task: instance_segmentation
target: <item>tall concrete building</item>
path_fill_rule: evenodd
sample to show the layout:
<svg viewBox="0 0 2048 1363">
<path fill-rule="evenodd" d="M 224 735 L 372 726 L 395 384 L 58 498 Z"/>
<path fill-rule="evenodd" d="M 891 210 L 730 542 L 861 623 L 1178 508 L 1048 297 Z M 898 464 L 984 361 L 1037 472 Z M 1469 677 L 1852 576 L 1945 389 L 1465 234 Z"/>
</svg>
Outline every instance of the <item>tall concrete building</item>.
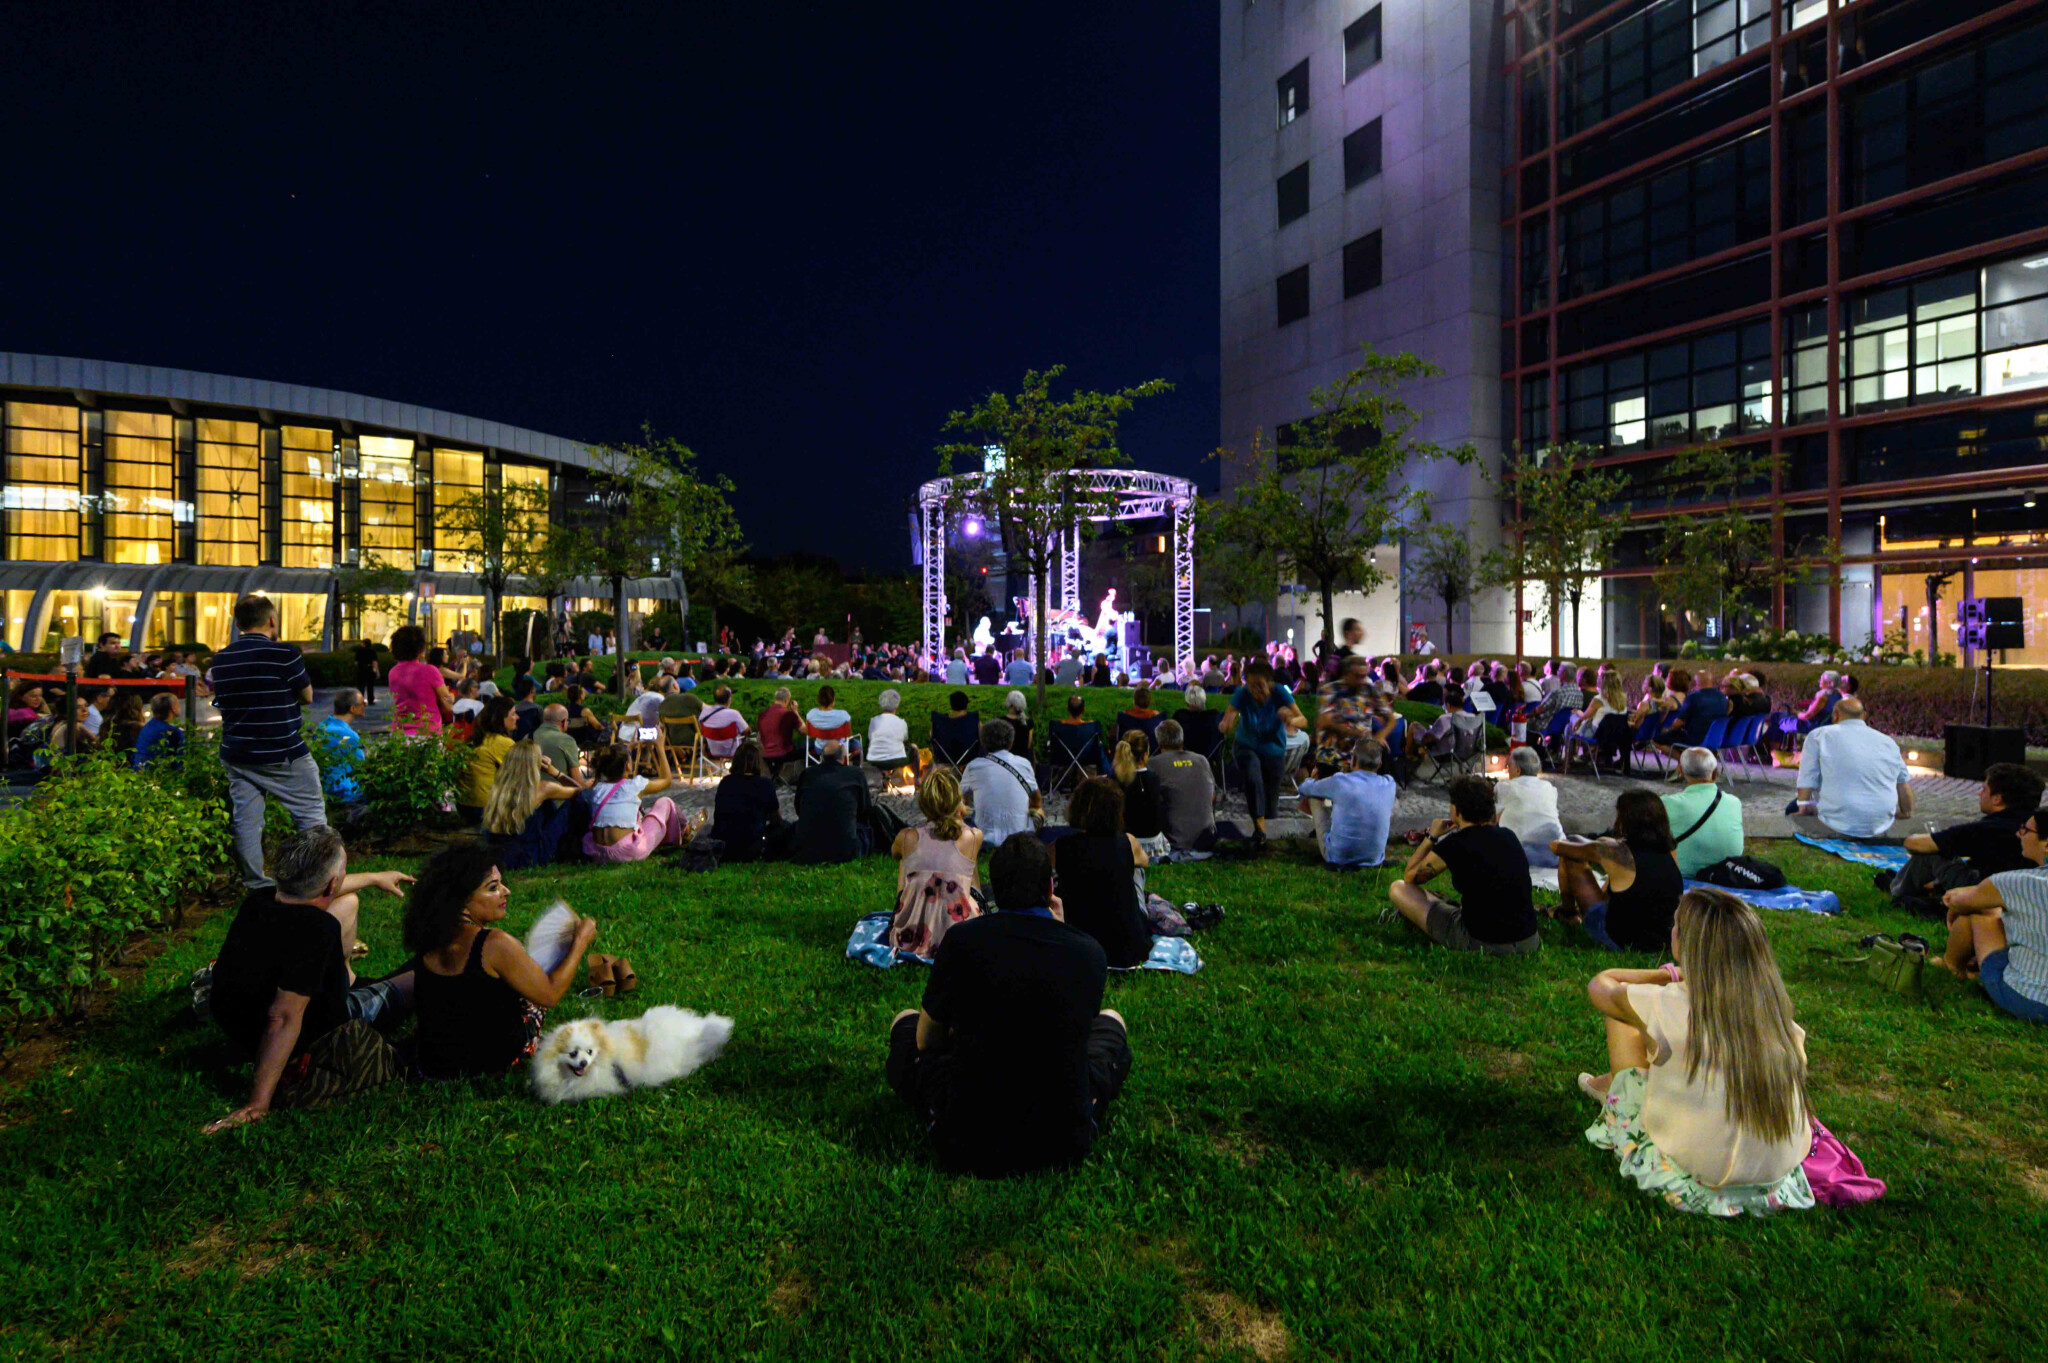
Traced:
<svg viewBox="0 0 2048 1363">
<path fill-rule="evenodd" d="M 1226 449 L 1246 451 L 1256 431 L 1268 447 L 1286 438 L 1286 426 L 1310 413 L 1309 392 L 1357 367 L 1363 348 L 1415 354 L 1441 372 L 1399 393 L 1420 414 L 1416 437 L 1446 446 L 1469 442 L 1480 453 L 1477 467 L 1431 464 L 1410 471 L 1438 517 L 1467 525 L 1483 545 L 1498 536 L 1498 504 L 1479 472 L 1497 472 L 1501 456 L 1502 148 L 1504 33 L 1497 4 L 1474 0 L 1221 0 L 1221 440 Z M 1401 545 L 1380 550 L 1393 584 L 1373 595 L 1341 594 L 1333 613 L 1365 621 L 1369 647 L 1392 650 L 1414 620 L 1426 620 L 1440 647 L 1446 637 L 1442 607 L 1403 587 Z M 1504 596 L 1495 593 L 1457 621 L 1457 647 L 1500 648 L 1510 633 Z M 1321 602 L 1312 590 L 1275 601 L 1268 625 L 1276 636 L 1310 642 L 1321 633 Z M 1242 461 L 1224 465 L 1225 491 L 1245 473 Z"/>
</svg>

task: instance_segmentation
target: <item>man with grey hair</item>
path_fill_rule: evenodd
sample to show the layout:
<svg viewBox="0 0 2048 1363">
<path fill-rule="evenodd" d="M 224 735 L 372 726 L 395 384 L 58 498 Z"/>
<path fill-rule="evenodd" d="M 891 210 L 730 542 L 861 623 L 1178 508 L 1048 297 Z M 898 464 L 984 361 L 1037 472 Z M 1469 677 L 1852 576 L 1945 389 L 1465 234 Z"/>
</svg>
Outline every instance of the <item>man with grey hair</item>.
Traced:
<svg viewBox="0 0 2048 1363">
<path fill-rule="evenodd" d="M 1214 773 L 1205 757 L 1185 752 L 1185 732 L 1181 723 L 1172 719 L 1161 721 L 1156 733 L 1162 753 L 1147 765 L 1159 786 L 1162 823 L 1172 847 L 1184 851 L 1205 850 L 1215 842 Z"/>
<path fill-rule="evenodd" d="M 209 1009 L 220 1028 L 256 1058 L 250 1098 L 241 1108 L 204 1128 L 208 1135 L 260 1119 L 274 1107 L 300 1105 L 339 1096 L 398 1077 L 402 1066 L 382 1035 L 411 1011 L 412 972 L 358 984 L 349 963 L 355 949 L 359 893 L 372 885 L 398 897 L 412 877 L 396 871 L 350 875 L 340 833 L 317 824 L 282 841 L 274 860 L 275 883 L 249 890 L 211 968 Z"/>
<path fill-rule="evenodd" d="M 1526 745 L 1514 748 L 1508 754 L 1511 778 L 1499 785 L 1495 793 L 1499 824 L 1517 835 L 1531 866 L 1556 867 L 1559 860 L 1549 845 L 1563 839 L 1556 786 L 1543 778 L 1540 755 L 1534 747 Z"/>
<path fill-rule="evenodd" d="M 1343 770 L 1330 763 L 1319 764 L 1315 778 L 1298 783 L 1303 806 L 1313 814 L 1317 845 L 1327 865 L 1337 869 L 1356 869 L 1383 864 L 1397 791 L 1393 779 L 1379 773 L 1385 749 L 1378 741 L 1368 736 L 1357 741 L 1351 753 L 1353 769 Z"/>
<path fill-rule="evenodd" d="M 1682 751 L 1677 765 L 1685 783 L 1681 791 L 1662 797 L 1676 845 L 1674 856 L 1684 878 L 1696 878 L 1700 870 L 1728 858 L 1743 855 L 1744 845 L 1742 805 L 1738 798 L 1718 785 L 1719 760 L 1711 750 L 1695 746 Z"/>
<path fill-rule="evenodd" d="M 1896 741 L 1865 724 L 1863 704 L 1853 696 L 1844 696 L 1833 708 L 1833 722 L 1810 733 L 1802 750 L 1796 781 L 1796 798 L 1785 811 L 1803 831 L 1820 836 L 1865 840 L 1885 838 L 1894 821 L 1912 815 L 1914 800 L 1905 763 Z"/>
<path fill-rule="evenodd" d="M 983 831 L 985 847 L 995 848 L 1012 836 L 1032 832 L 1031 811 L 1042 809 L 1042 797 L 1031 761 L 1010 751 L 1015 736 L 1007 720 L 991 719 L 981 724 L 978 737 L 981 755 L 969 762 L 961 775 L 962 799 L 973 812 L 975 825 Z"/>
</svg>

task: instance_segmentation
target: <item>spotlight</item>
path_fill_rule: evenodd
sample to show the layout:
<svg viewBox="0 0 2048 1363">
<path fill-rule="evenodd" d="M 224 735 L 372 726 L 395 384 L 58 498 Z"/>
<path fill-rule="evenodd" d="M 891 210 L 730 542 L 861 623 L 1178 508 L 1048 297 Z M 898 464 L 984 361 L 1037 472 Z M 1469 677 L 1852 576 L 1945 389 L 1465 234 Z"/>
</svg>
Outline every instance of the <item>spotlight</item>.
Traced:
<svg viewBox="0 0 2048 1363">
<path fill-rule="evenodd" d="M 982 522 L 979 518 L 969 517 L 963 522 L 962 529 L 963 535 L 969 538 L 977 538 L 981 536 L 983 528 Z"/>
</svg>

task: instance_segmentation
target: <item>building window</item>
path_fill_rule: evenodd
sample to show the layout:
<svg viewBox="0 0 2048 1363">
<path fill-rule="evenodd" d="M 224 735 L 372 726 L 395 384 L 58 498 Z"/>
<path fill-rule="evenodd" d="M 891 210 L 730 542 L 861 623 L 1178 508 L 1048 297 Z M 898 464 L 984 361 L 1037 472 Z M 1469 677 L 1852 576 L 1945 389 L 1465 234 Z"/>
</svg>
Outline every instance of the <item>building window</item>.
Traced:
<svg viewBox="0 0 2048 1363">
<path fill-rule="evenodd" d="M 129 564 L 158 564 L 170 561 L 170 535 L 174 504 L 172 484 L 172 416 L 165 414 L 110 410 L 105 417 L 105 442 L 102 510 L 106 562 Z"/>
<path fill-rule="evenodd" d="M 1564 214 L 1561 269 L 1565 297 L 1577 297 L 1683 263 L 1767 234 L 1770 228 L 1770 153 L 1768 132 L 1758 132 L 1645 178 L 1573 204 Z"/>
<path fill-rule="evenodd" d="M 2048 255 L 2014 260 L 1861 294 L 1848 301 L 1843 342 L 1842 399 L 1844 413 L 1866 413 L 2048 385 Z"/>
<path fill-rule="evenodd" d="M 1550 444 L 1548 383 L 1544 376 L 1538 375 L 1520 380 L 1520 432 L 1522 448 L 1526 451 L 1534 451 Z"/>
<path fill-rule="evenodd" d="M 2016 32 L 1996 35 L 1861 93 L 1850 101 L 1845 122 L 1848 192 L 1851 204 L 1866 203 L 2048 145 L 2048 22 Z"/>
<path fill-rule="evenodd" d="M 260 510 L 259 427 L 253 422 L 200 418 L 197 422 L 197 466 L 198 562 L 205 566 L 251 567 L 257 565 Z"/>
<path fill-rule="evenodd" d="M 1276 297 L 1278 325 L 1284 326 L 1307 317 L 1309 310 L 1309 269 L 1305 265 L 1276 279 Z"/>
<path fill-rule="evenodd" d="M 1525 313 L 1534 312 L 1548 304 L 1548 219 L 1538 218 L 1524 224 L 1521 230 L 1521 310 Z"/>
<path fill-rule="evenodd" d="M 394 566 L 409 570 L 416 566 L 416 502 L 414 488 L 414 442 L 406 437 L 359 436 L 359 465 L 358 469 L 360 558 L 364 565 Z"/>
<path fill-rule="evenodd" d="M 1345 82 L 1347 83 L 1379 62 L 1382 54 L 1381 41 L 1381 6 L 1375 5 L 1359 19 L 1347 27 L 1344 33 L 1345 55 Z"/>
<path fill-rule="evenodd" d="M 1283 227 L 1307 214 L 1309 206 L 1309 165 L 1305 162 L 1279 177 L 1276 183 L 1278 224 Z"/>
<path fill-rule="evenodd" d="M 323 429 L 286 426 L 281 429 L 281 534 L 280 567 L 333 569 L 334 563 L 334 445 L 332 433 Z"/>
<path fill-rule="evenodd" d="M 1825 303 L 1814 305 L 1787 313 L 1785 355 L 1788 372 L 1786 377 L 1787 397 L 1784 419 L 1788 425 L 1825 420 L 1827 416 L 1827 336 Z"/>
<path fill-rule="evenodd" d="M 6 402 L 5 557 L 12 560 L 71 561 L 78 557 L 80 526 L 81 443 L 79 411 L 70 405 Z"/>
<path fill-rule="evenodd" d="M 1289 125 L 1306 112 L 1309 106 L 1308 77 L 1309 62 L 1305 59 L 1277 81 L 1278 111 L 1278 125 L 1282 127 Z"/>
<path fill-rule="evenodd" d="M 2048 254 L 1993 265 L 1985 270 L 1982 333 L 1984 360 L 1983 388 L 1987 395 L 2048 385 Z"/>
<path fill-rule="evenodd" d="M 472 573 L 479 569 L 482 543 L 479 509 L 484 492 L 484 458 L 481 452 L 439 448 L 432 452 L 433 500 L 435 526 L 433 566 L 445 572 Z"/>
<path fill-rule="evenodd" d="M 1765 320 L 1570 368 L 1565 375 L 1565 439 L 1605 446 L 1613 452 L 1723 440 L 1768 427 L 1771 421 L 1770 326 Z"/>
<path fill-rule="evenodd" d="M 1560 111 L 1567 132 L 1581 131 L 1769 42 L 1769 0 L 1663 0 L 1636 8 L 1601 31 L 1582 38 L 1565 53 L 1560 92 Z"/>
<path fill-rule="evenodd" d="M 508 538 L 537 543 L 547 535 L 550 516 L 550 476 L 548 468 L 507 463 L 500 466 L 499 475 L 505 506 Z"/>
<path fill-rule="evenodd" d="M 1381 173 L 1382 164 L 1381 141 L 1382 121 L 1377 118 L 1346 136 L 1343 141 L 1343 152 L 1345 184 L 1347 190 L 1359 186 Z"/>
<path fill-rule="evenodd" d="M 1382 281 L 1382 233 L 1376 230 L 1347 244 L 1343 250 L 1344 297 L 1349 298 L 1378 287 Z"/>
</svg>

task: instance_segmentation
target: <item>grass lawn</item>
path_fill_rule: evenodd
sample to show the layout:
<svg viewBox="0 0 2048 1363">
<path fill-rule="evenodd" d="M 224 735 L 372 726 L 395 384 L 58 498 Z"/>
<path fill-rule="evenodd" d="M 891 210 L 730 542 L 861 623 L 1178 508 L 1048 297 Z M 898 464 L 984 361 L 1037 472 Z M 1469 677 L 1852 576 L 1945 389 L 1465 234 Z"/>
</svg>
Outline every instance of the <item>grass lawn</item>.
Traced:
<svg viewBox="0 0 2048 1363">
<path fill-rule="evenodd" d="M 0 1092 L 1 1202 L 0 1355 L 29 1358 L 911 1358 L 2042 1359 L 2048 1347 L 2036 1293 L 2048 1285 L 2048 1038 L 1951 985 L 1935 1010 L 1897 1003 L 1807 949 L 1909 924 L 1870 888 L 1866 871 L 1786 843 L 1764 848 L 1802 883 L 1843 894 L 1847 921 L 1771 914 L 1770 927 L 1810 1038 L 1816 1110 L 1893 1189 L 1875 1206 L 1719 1224 L 1677 1214 L 1631 1189 L 1579 1134 L 1595 1114 L 1571 1078 L 1602 1063 L 1601 1030 L 1582 985 L 1607 959 L 1558 927 L 1534 960 L 1456 957 L 1375 919 L 1388 873 L 1336 877 L 1287 854 L 1254 865 L 1162 867 L 1152 884 L 1171 898 L 1225 901 L 1198 977 L 1142 974 L 1114 981 L 1110 1001 L 1130 1018 L 1137 1067 L 1092 1158 L 1079 1170 L 993 1184 L 941 1176 L 880 1076 L 884 1027 L 919 998 L 920 968 L 879 972 L 842 957 L 852 919 L 889 902 L 892 867 L 736 869 L 692 877 L 661 863 L 518 876 L 511 927 L 524 927 L 558 892 L 602 920 L 598 948 L 632 956 L 645 985 L 610 1016 L 669 1001 L 737 1018 L 727 1056 L 672 1088 L 577 1108 L 541 1109 L 518 1079 L 386 1090 L 208 1140 L 197 1129 L 238 1102 L 247 1076 L 206 1029 L 181 1022 L 181 983 L 226 930 L 222 915 L 153 964 L 141 985 L 41 1077 Z M 397 965 L 396 899 L 366 900 L 372 969 Z"/>
</svg>

